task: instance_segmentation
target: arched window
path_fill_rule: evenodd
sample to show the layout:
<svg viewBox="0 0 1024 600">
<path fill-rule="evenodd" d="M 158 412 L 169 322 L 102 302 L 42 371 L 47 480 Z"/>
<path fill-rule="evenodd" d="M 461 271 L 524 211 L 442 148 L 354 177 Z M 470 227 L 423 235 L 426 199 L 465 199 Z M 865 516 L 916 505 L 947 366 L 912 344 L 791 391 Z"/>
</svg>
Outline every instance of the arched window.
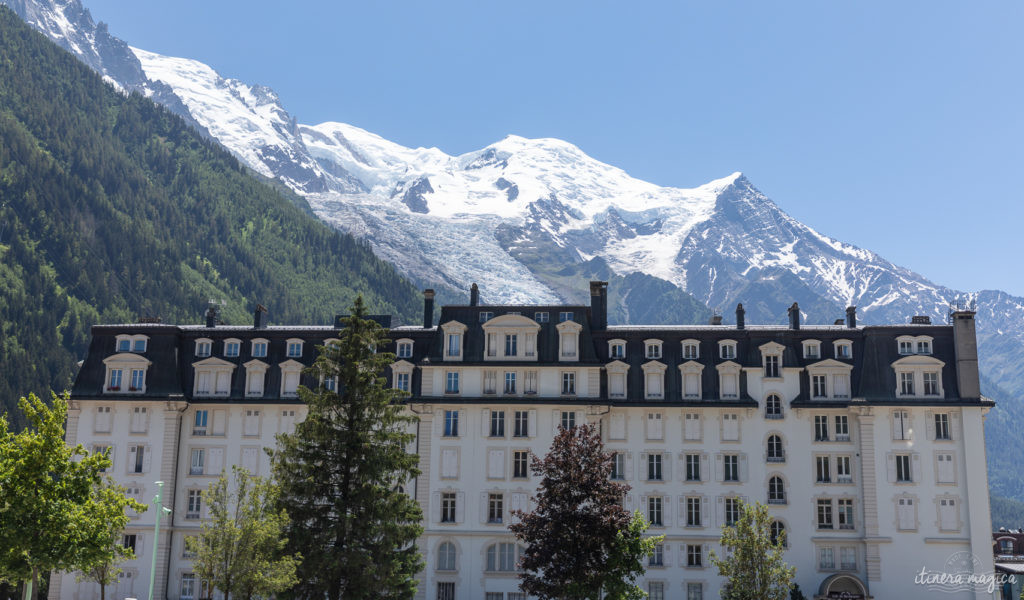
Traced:
<svg viewBox="0 0 1024 600">
<path fill-rule="evenodd" d="M 785 487 L 782 478 L 774 475 L 769 481 L 768 492 L 768 500 L 769 504 L 786 504 Z"/>
<path fill-rule="evenodd" d="M 493 572 L 511 572 L 515 570 L 515 545 L 511 543 L 499 543 L 491 545 L 487 548 L 486 557 L 486 571 Z"/>
<path fill-rule="evenodd" d="M 437 570 L 448 571 L 452 571 L 456 570 L 456 552 L 455 545 L 451 542 L 444 542 L 439 545 L 438 549 Z"/>
<path fill-rule="evenodd" d="M 773 521 L 771 525 L 770 535 L 772 544 L 775 545 L 780 545 L 784 547 L 788 547 L 788 542 L 786 538 L 786 533 L 784 524 L 779 521 Z"/>
<path fill-rule="evenodd" d="M 771 394 L 766 398 L 765 407 L 765 417 L 769 419 L 778 419 L 782 418 L 782 402 L 780 397 L 775 394 Z"/>
<path fill-rule="evenodd" d="M 767 443 L 767 462 L 784 462 L 785 460 L 783 445 L 781 437 L 773 434 L 774 435 L 769 436 Z"/>
</svg>

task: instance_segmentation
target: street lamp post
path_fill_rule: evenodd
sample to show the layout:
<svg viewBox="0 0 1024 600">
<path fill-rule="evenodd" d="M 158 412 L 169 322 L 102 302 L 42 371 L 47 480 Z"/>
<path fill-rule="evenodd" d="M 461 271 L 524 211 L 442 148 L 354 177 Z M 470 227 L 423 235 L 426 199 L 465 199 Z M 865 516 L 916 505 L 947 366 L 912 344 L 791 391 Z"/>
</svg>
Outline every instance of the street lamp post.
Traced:
<svg viewBox="0 0 1024 600">
<path fill-rule="evenodd" d="M 149 585 L 149 600 L 153 600 L 153 593 L 156 574 L 156 564 L 158 541 L 161 519 L 164 513 L 170 514 L 171 510 L 162 506 L 162 490 L 164 482 L 156 481 L 157 492 L 153 502 L 156 510 L 154 532 L 152 548 L 151 574 Z"/>
</svg>

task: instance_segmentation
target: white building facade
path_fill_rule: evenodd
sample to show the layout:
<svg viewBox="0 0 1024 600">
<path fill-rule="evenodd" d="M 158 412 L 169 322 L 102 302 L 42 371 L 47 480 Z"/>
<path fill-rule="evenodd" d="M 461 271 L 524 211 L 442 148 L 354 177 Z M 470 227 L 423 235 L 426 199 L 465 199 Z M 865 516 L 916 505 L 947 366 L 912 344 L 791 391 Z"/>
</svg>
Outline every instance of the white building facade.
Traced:
<svg viewBox="0 0 1024 600">
<path fill-rule="evenodd" d="M 718 598 L 721 583 L 708 553 L 719 548 L 720 529 L 738 516 L 739 501 L 766 503 L 787 542 L 786 561 L 797 568 L 796 581 L 808 598 L 919 598 L 935 592 L 921 581 L 920 572 L 993 573 L 983 418 L 991 403 L 979 395 L 973 312 L 953 313 L 950 325 L 932 325 L 919 318 L 907 325 L 857 326 L 853 308 L 844 322 L 826 326 L 803 326 L 794 304 L 788 326 L 746 326 L 741 306 L 735 324 L 696 326 L 607 326 L 607 285 L 593 281 L 590 306 L 482 306 L 474 289 L 469 306 L 444 306 L 435 328 L 432 293 L 427 293 L 423 326 L 392 328 L 392 385 L 411 392 L 407 408 L 419 416 L 416 445 L 422 473 L 409 490 L 423 506 L 425 532 L 419 543 L 426 562 L 417 597 L 428 599 L 524 600 L 515 566 L 521 549 L 507 529 L 515 509 L 529 510 L 538 480 L 529 471 L 529 454 L 544 455 L 559 427 L 596 423 L 614 462 L 613 477 L 631 486 L 624 504 L 651 520 L 651 533 L 666 535 L 640 581 L 653 600 Z M 174 509 L 153 549 L 153 510 L 131 519 L 126 538 L 139 557 L 127 564 L 116 597 L 143 596 L 153 575 L 158 597 L 190 599 L 209 596 L 193 573 L 183 540 L 196 532 L 205 513 L 198 493 L 232 463 L 266 476 L 270 465 L 263 450 L 306 415 L 294 392 L 299 384 L 316 385 L 299 372 L 315 358 L 315 347 L 338 335 L 332 327 L 268 327 L 259 311 L 252 327 L 131 325 L 95 327 L 89 355 L 76 382 L 68 424 L 68 442 L 112 449 L 112 475 L 142 501 L 151 500 L 157 479 L 165 482 L 165 503 Z M 68 575 L 53 577 L 52 598 L 98 598 L 98 591 Z M 992 597 L 984 587 L 943 590 L 952 598 Z M 148 572 L 153 551 L 157 553 L 157 573 Z"/>
</svg>

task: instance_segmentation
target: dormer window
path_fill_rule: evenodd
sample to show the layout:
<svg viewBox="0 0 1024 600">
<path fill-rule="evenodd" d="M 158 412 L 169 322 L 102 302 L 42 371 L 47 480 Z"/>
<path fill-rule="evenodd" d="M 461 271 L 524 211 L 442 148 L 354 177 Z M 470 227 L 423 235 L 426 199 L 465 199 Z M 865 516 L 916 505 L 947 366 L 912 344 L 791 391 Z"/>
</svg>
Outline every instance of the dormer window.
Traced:
<svg viewBox="0 0 1024 600">
<path fill-rule="evenodd" d="M 574 313 L 570 311 L 564 311 L 559 313 L 559 321 L 560 323 L 568 321 L 574 321 Z"/>
<path fill-rule="evenodd" d="M 138 337 L 136 337 L 133 341 L 132 351 L 138 353 L 142 353 L 146 351 L 147 347 L 147 339 Z"/>
<path fill-rule="evenodd" d="M 267 356 L 268 346 L 268 341 L 260 338 L 252 340 L 251 347 L 251 353 L 254 358 L 264 358 Z"/>
<path fill-rule="evenodd" d="M 704 365 L 694 361 L 689 361 L 679 366 L 682 379 L 682 395 L 684 399 L 698 399 L 702 397 L 702 388 L 701 381 Z"/>
<path fill-rule="evenodd" d="M 281 397 L 296 397 L 298 394 L 298 390 L 301 380 L 301 372 L 305 365 L 294 360 L 288 360 L 279 365 L 281 373 L 281 384 L 280 393 Z"/>
<path fill-rule="evenodd" d="M 571 320 L 567 320 L 560 323 L 556 326 L 559 337 L 559 361 L 577 361 L 579 352 L 579 336 L 583 326 Z"/>
<path fill-rule="evenodd" d="M 534 320 L 538 323 L 545 323 L 549 322 L 549 312 L 534 312 Z"/>
<path fill-rule="evenodd" d="M 803 348 L 803 357 L 806 359 L 817 360 L 821 358 L 820 341 L 816 340 L 805 340 L 802 342 Z"/>
<path fill-rule="evenodd" d="M 506 334 L 504 339 L 505 351 L 505 357 L 514 357 L 518 355 L 518 334 Z"/>
<path fill-rule="evenodd" d="M 609 358 L 615 360 L 621 360 L 625 358 L 625 353 L 626 343 L 622 340 L 611 340 L 609 343 Z"/>
<path fill-rule="evenodd" d="M 650 360 L 660 359 L 662 356 L 662 341 L 660 340 L 650 339 L 645 341 L 645 357 Z"/>
<path fill-rule="evenodd" d="M 399 340 L 397 343 L 397 357 L 404 359 L 411 358 L 413 354 L 413 342 L 410 340 Z"/>
<path fill-rule="evenodd" d="M 610 364 L 606 367 L 608 382 L 608 394 L 609 398 L 625 398 L 626 394 L 627 380 L 629 365 L 622 362 L 615 362 Z"/>
<path fill-rule="evenodd" d="M 495 317 L 494 316 L 494 312 L 483 311 L 479 313 L 479 322 L 484 323 Z"/>
<path fill-rule="evenodd" d="M 117 352 L 131 352 L 131 339 L 126 337 L 118 339 L 117 344 Z"/>
<path fill-rule="evenodd" d="M 904 356 L 917 354 L 918 355 L 928 355 L 932 354 L 932 344 L 933 338 L 929 336 L 914 336 L 905 335 L 897 337 L 898 348 L 899 354 Z"/>
<path fill-rule="evenodd" d="M 206 339 L 197 339 L 195 345 L 195 356 L 200 357 L 209 357 L 212 353 L 212 340 Z"/>
<path fill-rule="evenodd" d="M 444 349 L 443 347 L 444 360 L 448 361 L 457 360 L 462 360 L 463 356 L 463 336 L 467 328 L 465 325 L 456 321 L 451 321 L 440 326 L 444 333 Z"/>
<path fill-rule="evenodd" d="M 151 362 L 144 357 L 131 353 L 118 353 L 107 358 L 103 361 L 107 369 L 104 389 L 104 393 L 143 393 L 146 389 L 146 374 Z"/>
<path fill-rule="evenodd" d="M 720 358 L 727 360 L 732 360 L 736 358 L 736 342 L 732 340 L 724 340 L 719 342 L 719 346 Z"/>
<path fill-rule="evenodd" d="M 914 341 L 907 339 L 903 339 L 898 342 L 899 350 L 899 354 L 904 355 L 914 354 Z"/>
<path fill-rule="evenodd" d="M 123 374 L 123 369 L 115 368 L 108 371 L 108 380 L 107 391 L 120 391 L 121 389 Z"/>
<path fill-rule="evenodd" d="M 224 357 L 239 357 L 241 344 L 240 340 L 234 339 L 230 339 L 224 341 Z"/>
<path fill-rule="evenodd" d="M 303 352 L 303 340 L 299 339 L 289 339 L 287 342 L 287 357 L 292 358 L 298 358 L 302 356 Z"/>
<path fill-rule="evenodd" d="M 659 399 L 664 398 L 664 376 L 666 369 L 666 365 L 657 361 L 651 361 L 641 366 L 644 372 L 645 390 L 645 398 L 650 399 Z"/>
<path fill-rule="evenodd" d="M 144 335 L 118 335 L 116 338 L 116 348 L 117 352 L 127 352 L 142 353 L 146 352 L 147 347 L 148 337 Z"/>
<path fill-rule="evenodd" d="M 682 342 L 683 356 L 684 360 L 695 360 L 699 359 L 699 342 L 696 340 L 686 340 Z"/>
<path fill-rule="evenodd" d="M 838 340 L 834 342 L 834 346 L 835 358 L 843 360 L 848 360 L 852 358 L 852 343 L 848 340 Z"/>
<path fill-rule="evenodd" d="M 523 361 L 535 361 L 537 352 L 537 338 L 540 328 L 539 324 L 525 316 L 510 313 L 496 317 L 482 326 L 484 333 L 484 361 L 502 360 Z"/>
<path fill-rule="evenodd" d="M 917 340 L 917 354 L 931 354 L 931 340 Z"/>
</svg>

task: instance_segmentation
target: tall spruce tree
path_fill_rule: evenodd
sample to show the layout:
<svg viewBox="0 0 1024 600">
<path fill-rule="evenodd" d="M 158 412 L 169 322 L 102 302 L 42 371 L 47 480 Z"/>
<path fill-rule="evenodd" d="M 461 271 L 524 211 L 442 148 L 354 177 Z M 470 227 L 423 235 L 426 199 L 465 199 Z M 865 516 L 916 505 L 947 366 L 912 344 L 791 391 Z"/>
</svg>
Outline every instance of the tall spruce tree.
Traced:
<svg viewBox="0 0 1024 600">
<path fill-rule="evenodd" d="M 526 546 L 520 563 L 522 590 L 543 600 L 639 600 L 647 596 L 634 581 L 644 571 L 643 560 L 664 537 L 646 537 L 647 521 L 638 513 L 631 515 L 623 506 L 623 498 L 630 486 L 611 481 L 612 460 L 610 454 L 604 452 L 600 436 L 593 425 L 580 425 L 567 430 L 560 429 L 544 459 L 532 456 L 531 471 L 541 479 L 536 498 L 536 508 L 531 512 L 515 511 L 520 521 L 509 528 Z"/>
<path fill-rule="evenodd" d="M 368 318 L 361 296 L 352 308 L 352 315 L 343 319 L 338 342 L 319 348 L 320 354 L 309 371 L 321 381 L 336 377 L 336 386 L 321 386 L 314 391 L 301 386 L 299 396 L 309 407 L 308 416 L 292 434 L 278 436 L 279 447 L 273 456 L 274 471 L 281 488 L 281 504 L 290 516 L 289 550 L 302 552 L 304 559 L 298 571 L 299 582 L 293 589 L 294 597 L 340 600 L 380 599 L 395 600 L 412 598 L 416 590 L 415 576 L 424 566 L 414 540 L 422 533 L 420 506 L 402 490 L 419 472 L 417 455 L 408 451 L 415 437 L 410 430 L 417 419 L 400 404 L 403 393 L 387 388 L 384 373 L 396 356 L 376 351 L 387 343 L 386 330 Z"/>
</svg>

